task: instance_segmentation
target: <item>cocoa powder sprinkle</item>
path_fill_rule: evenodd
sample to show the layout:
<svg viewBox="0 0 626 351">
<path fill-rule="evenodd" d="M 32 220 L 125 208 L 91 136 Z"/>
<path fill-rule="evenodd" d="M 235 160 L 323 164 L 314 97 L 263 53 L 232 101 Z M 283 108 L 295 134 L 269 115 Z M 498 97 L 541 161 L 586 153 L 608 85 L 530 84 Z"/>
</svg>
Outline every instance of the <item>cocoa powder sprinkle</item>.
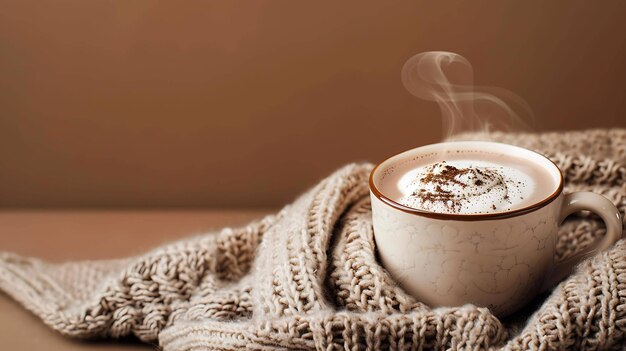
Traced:
<svg viewBox="0 0 626 351">
<path fill-rule="evenodd" d="M 449 210 L 453 212 L 460 212 L 463 202 L 467 200 L 467 196 L 472 196 L 478 194 L 474 191 L 470 191 L 470 194 L 458 194 L 446 189 L 454 186 L 458 186 L 464 189 L 475 186 L 480 188 L 486 184 L 504 184 L 501 176 L 492 170 L 483 170 L 471 167 L 465 168 L 458 168 L 448 164 L 444 161 L 431 166 L 428 172 L 418 180 L 423 184 L 429 184 L 434 185 L 434 188 L 425 188 L 415 191 L 412 195 L 418 197 L 422 203 L 439 203 L 445 206 Z M 486 191 L 491 191 L 494 186 L 490 186 Z M 495 204 L 492 204 L 492 209 L 496 210 Z M 508 201 L 508 194 L 503 197 Z M 468 175 L 464 181 L 463 176 Z"/>
</svg>

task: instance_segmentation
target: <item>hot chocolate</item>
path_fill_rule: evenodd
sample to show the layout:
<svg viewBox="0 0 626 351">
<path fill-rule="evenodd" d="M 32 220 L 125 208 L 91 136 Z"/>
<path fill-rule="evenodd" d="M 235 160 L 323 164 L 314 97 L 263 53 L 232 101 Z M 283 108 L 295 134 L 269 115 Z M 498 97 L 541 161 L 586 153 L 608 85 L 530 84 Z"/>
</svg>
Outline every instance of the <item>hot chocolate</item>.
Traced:
<svg viewBox="0 0 626 351">
<path fill-rule="evenodd" d="M 469 303 L 488 308 L 497 315 L 503 317 L 518 309 L 540 292 L 550 288 L 570 272 L 572 267 L 592 252 L 606 249 L 622 237 L 622 219 L 612 202 L 600 195 L 589 192 L 563 193 L 563 177 L 557 165 L 542 155 L 516 146 L 486 141 L 452 141 L 414 148 L 388 158 L 373 168 L 369 179 L 373 233 L 380 262 L 401 287 L 429 306 L 459 306 Z M 590 210 L 601 216 L 608 231 L 586 250 L 560 262 L 555 262 L 555 244 L 560 223 L 569 215 L 580 210 Z"/>
<path fill-rule="evenodd" d="M 415 158 L 396 165 L 386 171 L 381 184 L 382 192 L 391 199 L 400 204 L 411 208 L 430 212 L 456 214 L 480 214 L 504 212 L 520 209 L 539 202 L 555 191 L 556 186 L 553 178 L 544 166 L 507 154 L 501 154 L 492 151 L 466 150 L 461 151 L 447 150 L 444 155 L 434 154 Z"/>
</svg>

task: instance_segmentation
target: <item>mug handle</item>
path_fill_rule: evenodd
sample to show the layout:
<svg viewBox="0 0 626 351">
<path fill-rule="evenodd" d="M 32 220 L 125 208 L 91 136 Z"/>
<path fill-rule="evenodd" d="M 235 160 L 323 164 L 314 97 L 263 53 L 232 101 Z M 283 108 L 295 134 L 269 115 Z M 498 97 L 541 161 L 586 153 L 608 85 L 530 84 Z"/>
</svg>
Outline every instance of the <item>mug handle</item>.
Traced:
<svg viewBox="0 0 626 351">
<path fill-rule="evenodd" d="M 600 216 L 606 227 L 606 233 L 603 237 L 599 239 L 597 244 L 586 250 L 555 264 L 553 271 L 544 284 L 542 291 L 548 290 L 570 274 L 574 266 L 584 259 L 592 256 L 596 253 L 607 249 L 621 238 L 622 234 L 622 221 L 620 212 L 613 203 L 604 196 L 591 192 L 582 191 L 564 195 L 564 201 L 560 212 L 559 225 L 563 222 L 568 215 L 583 210 L 588 210 L 593 212 Z"/>
</svg>

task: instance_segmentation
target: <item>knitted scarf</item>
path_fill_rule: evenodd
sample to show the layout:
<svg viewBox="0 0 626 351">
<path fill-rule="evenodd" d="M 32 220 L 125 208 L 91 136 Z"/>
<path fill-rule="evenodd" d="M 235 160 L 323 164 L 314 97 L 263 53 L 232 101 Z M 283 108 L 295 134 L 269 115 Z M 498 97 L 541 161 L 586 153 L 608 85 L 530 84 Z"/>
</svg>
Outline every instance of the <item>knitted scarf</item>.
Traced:
<svg viewBox="0 0 626 351">
<path fill-rule="evenodd" d="M 369 164 L 350 164 L 340 169 L 276 214 L 239 228 L 229 228 L 169 244 L 137 257 L 120 260 L 77 262 L 57 264 L 0 252 L 0 288 L 43 320 L 47 325 L 65 335 L 80 338 L 136 336 L 147 342 L 158 341 L 164 350 L 257 350 L 298 349 L 309 350 L 450 349 L 455 350 L 504 349 L 508 350 L 535 349 L 600 350 L 618 348 L 626 341 L 626 242 L 621 240 L 609 250 L 585 261 L 546 297 L 512 318 L 499 320 L 486 309 L 471 305 L 431 308 L 405 293 L 390 277 L 376 259 L 368 191 Z M 608 196 L 624 214 L 626 210 L 626 130 L 593 130 L 578 132 L 533 134 L 490 134 L 489 139 L 523 146 L 544 153 L 559 165 L 566 179 L 565 191 L 589 190 Z M 580 214 L 567 220 L 561 228 L 557 242 L 557 258 L 561 259 L 583 249 L 604 232 L 603 224 L 594 216 Z M 485 139 L 484 135 L 461 135 L 456 139 Z"/>
</svg>

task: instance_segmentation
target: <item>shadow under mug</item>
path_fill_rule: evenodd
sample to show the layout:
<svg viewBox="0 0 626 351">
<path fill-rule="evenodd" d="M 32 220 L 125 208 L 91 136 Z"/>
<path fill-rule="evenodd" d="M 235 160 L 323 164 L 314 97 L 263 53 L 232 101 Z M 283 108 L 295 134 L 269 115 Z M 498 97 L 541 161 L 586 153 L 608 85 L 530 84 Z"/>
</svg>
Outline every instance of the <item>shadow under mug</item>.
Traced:
<svg viewBox="0 0 626 351">
<path fill-rule="evenodd" d="M 497 316 L 503 317 L 517 310 L 539 293 L 553 286 L 570 273 L 574 265 L 595 252 L 606 249 L 622 237 L 622 223 L 619 211 L 607 198 L 591 192 L 577 192 L 563 195 L 563 177 L 558 167 L 543 155 L 517 146 L 493 142 L 475 141 L 455 141 L 424 146 L 401 153 L 382 162 L 373 169 L 370 176 L 370 190 L 375 241 L 380 260 L 391 276 L 409 293 L 429 306 L 456 306 L 468 303 L 489 308 Z M 449 150 L 476 150 L 514 156 L 544 167 L 553 178 L 554 191 L 542 200 L 522 209 L 484 214 L 443 214 L 414 209 L 403 205 L 387 197 L 380 191 L 383 178 L 393 172 L 394 166 L 425 155 L 441 160 Z M 568 215 L 581 210 L 588 210 L 600 215 L 606 226 L 607 232 L 593 247 L 562 262 L 555 263 L 555 246 L 558 227 Z"/>
</svg>

